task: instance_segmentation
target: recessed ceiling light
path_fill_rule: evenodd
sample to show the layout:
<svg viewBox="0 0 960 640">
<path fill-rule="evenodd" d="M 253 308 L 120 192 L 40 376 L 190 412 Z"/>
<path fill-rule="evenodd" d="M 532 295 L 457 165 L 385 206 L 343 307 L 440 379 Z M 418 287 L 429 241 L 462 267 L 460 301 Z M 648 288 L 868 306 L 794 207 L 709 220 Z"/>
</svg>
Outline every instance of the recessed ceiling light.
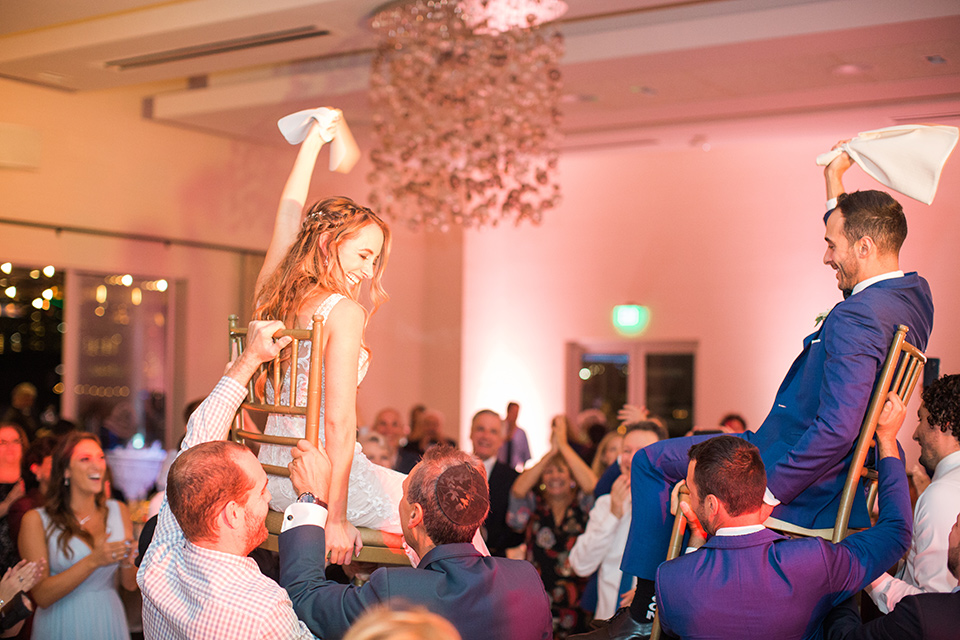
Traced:
<svg viewBox="0 0 960 640">
<path fill-rule="evenodd" d="M 848 63 L 839 65 L 832 70 L 834 75 L 843 76 L 852 76 L 861 74 L 865 72 L 869 69 L 870 66 Z"/>
<path fill-rule="evenodd" d="M 931 64 L 939 65 L 946 64 L 947 60 L 943 57 L 939 55 L 929 55 L 924 58 Z"/>
<path fill-rule="evenodd" d="M 55 72 L 44 71 L 39 73 L 38 76 L 41 81 L 48 84 L 55 84 L 60 85 L 65 84 L 67 78 L 63 75 Z"/>
<path fill-rule="evenodd" d="M 561 96 L 560 101 L 565 104 L 580 103 L 587 103 L 596 102 L 599 100 L 598 96 L 591 94 L 575 94 L 569 93 Z"/>
</svg>

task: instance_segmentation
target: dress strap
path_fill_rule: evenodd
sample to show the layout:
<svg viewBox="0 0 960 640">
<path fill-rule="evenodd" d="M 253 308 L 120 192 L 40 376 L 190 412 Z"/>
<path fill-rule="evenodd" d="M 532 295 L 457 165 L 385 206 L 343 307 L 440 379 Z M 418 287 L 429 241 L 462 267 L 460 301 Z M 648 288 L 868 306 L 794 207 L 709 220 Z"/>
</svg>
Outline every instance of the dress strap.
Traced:
<svg viewBox="0 0 960 640">
<path fill-rule="evenodd" d="M 337 303 L 347 297 L 342 294 L 332 293 L 321 302 L 317 309 L 324 323 L 326 323 L 330 312 Z M 312 327 L 312 319 L 311 321 L 311 329 Z"/>
</svg>

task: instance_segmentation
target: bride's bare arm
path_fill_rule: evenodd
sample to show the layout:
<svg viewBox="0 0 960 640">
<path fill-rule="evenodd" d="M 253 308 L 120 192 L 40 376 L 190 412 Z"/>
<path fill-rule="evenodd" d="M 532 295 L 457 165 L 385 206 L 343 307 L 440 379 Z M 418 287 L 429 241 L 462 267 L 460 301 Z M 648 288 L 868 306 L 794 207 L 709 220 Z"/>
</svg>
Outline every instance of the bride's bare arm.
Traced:
<svg viewBox="0 0 960 640">
<path fill-rule="evenodd" d="M 337 122 L 324 126 L 313 120 L 306 138 L 301 145 L 293 167 L 284 187 L 277 212 L 273 234 L 263 265 L 256 282 L 256 292 L 258 296 L 267 279 L 275 270 L 296 238 L 301 224 L 311 179 L 319 152 L 325 142 L 321 134 L 325 132 L 328 138 L 332 137 L 332 133 L 337 126 Z"/>
<path fill-rule="evenodd" d="M 326 525 L 326 547 L 333 563 L 342 564 L 349 563 L 352 553 L 362 547 L 357 530 L 346 521 L 347 499 L 350 473 L 356 440 L 356 398 L 358 365 L 365 315 L 363 308 L 353 300 L 345 299 L 338 303 L 329 314 L 325 329 L 328 336 L 324 353 L 325 392 L 324 417 L 325 448 L 331 462 L 331 476 L 329 500 L 329 513 Z"/>
</svg>

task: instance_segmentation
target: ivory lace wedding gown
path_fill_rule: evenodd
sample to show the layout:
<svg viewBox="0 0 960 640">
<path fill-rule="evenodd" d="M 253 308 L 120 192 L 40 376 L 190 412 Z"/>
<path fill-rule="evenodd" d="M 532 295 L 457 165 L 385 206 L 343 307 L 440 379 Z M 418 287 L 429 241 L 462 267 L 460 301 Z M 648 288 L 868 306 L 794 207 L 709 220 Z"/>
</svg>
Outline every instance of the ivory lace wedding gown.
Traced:
<svg viewBox="0 0 960 640">
<path fill-rule="evenodd" d="M 403 474 L 373 464 L 362 452 L 360 443 L 356 443 L 350 474 L 346 519 L 355 526 L 401 533 L 398 508 L 402 493 Z M 305 433 L 305 417 L 273 414 L 268 417 L 265 434 L 302 438 Z M 282 511 L 298 498 L 288 478 L 268 476 L 268 488 L 272 496 L 270 504 L 272 509 Z M 302 341 L 296 366 L 296 401 L 298 406 L 305 406 L 306 402 L 311 344 Z M 291 460 L 289 447 L 262 444 L 259 456 L 261 462 L 285 467 Z M 324 322 L 335 305 L 346 297 L 340 294 L 331 294 L 320 303 L 318 310 Z M 358 367 L 358 385 L 362 382 L 368 367 L 368 353 L 361 349 Z M 282 397 L 289 397 L 292 366 L 287 368 L 281 387 Z M 325 443 L 323 414 L 324 394 L 322 390 L 319 435 L 321 448 Z M 272 383 L 268 380 L 266 392 L 267 402 L 273 402 L 274 394 Z M 322 389 L 325 389 L 325 380 L 322 374 Z"/>
</svg>

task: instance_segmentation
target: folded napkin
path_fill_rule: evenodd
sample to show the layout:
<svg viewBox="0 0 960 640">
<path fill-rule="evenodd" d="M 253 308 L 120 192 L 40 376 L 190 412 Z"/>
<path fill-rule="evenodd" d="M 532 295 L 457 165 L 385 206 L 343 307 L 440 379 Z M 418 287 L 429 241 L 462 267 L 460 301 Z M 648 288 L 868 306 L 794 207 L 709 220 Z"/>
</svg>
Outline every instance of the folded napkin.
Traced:
<svg viewBox="0 0 960 640">
<path fill-rule="evenodd" d="M 834 150 L 817 156 L 817 165 L 826 166 L 843 151 L 869 175 L 884 185 L 926 204 L 931 204 L 935 196 L 942 168 L 958 141 L 958 127 L 940 125 L 903 125 L 864 132 Z"/>
<path fill-rule="evenodd" d="M 291 144 L 300 144 L 306 137 L 311 125 L 311 120 L 316 120 L 320 125 L 323 131 L 321 135 L 325 142 L 331 142 L 330 161 L 329 170 L 347 174 L 354 167 L 360 156 L 359 148 L 341 112 L 338 110 L 322 107 L 297 112 L 281 118 L 278 122 L 278 127 L 286 140 Z M 326 133 L 327 128 L 335 124 L 335 133 L 332 138 Z"/>
</svg>

